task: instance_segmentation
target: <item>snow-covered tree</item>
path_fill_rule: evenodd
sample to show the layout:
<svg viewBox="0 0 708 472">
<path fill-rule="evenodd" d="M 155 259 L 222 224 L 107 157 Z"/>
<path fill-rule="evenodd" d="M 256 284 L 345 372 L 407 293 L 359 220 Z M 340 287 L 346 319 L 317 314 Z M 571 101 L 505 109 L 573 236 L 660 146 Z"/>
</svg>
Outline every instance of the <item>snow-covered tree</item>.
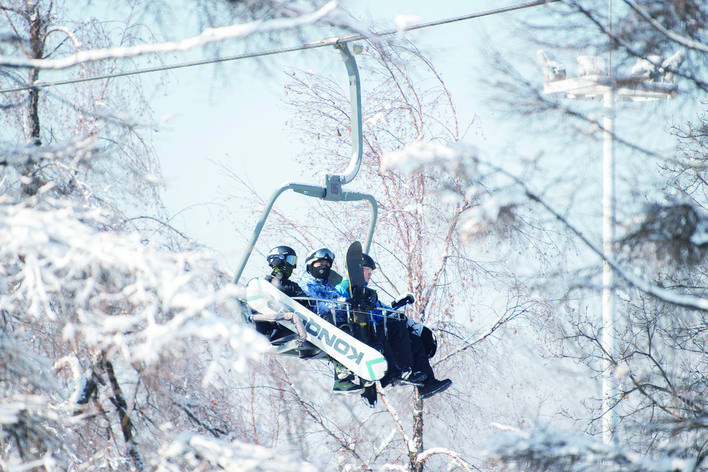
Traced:
<svg viewBox="0 0 708 472">
<path fill-rule="evenodd" d="M 599 264 L 603 256 L 597 214 L 590 202 L 599 202 L 601 169 L 586 156 L 602 152 L 598 142 L 603 125 L 595 105 L 544 95 L 544 71 L 503 50 L 491 55 L 501 73 L 489 80 L 491 97 L 523 120 L 522 126 L 512 128 L 520 143 L 501 153 L 483 149 L 471 159 L 458 149 L 436 150 L 432 142 L 421 150 L 411 146 L 390 162 L 418 163 L 421 168 L 473 169 L 460 187 L 462 199 L 472 190 L 489 188 L 488 176 L 495 174 L 508 178 L 512 191 L 490 191 L 481 207 L 488 210 L 470 212 L 470 234 L 479 234 L 480 228 L 498 228 L 505 213 L 525 223 L 514 229 L 528 234 L 539 229 L 549 235 L 559 249 L 557 272 L 536 270 L 537 294 L 552 303 L 552 314 L 545 323 L 538 323 L 539 335 L 556 338 L 555 355 L 586 367 L 588 376 L 598 379 L 611 375 L 619 384 L 610 412 L 602 410 L 599 392 L 583 395 L 587 411 L 573 413 L 575 426 L 588 437 L 578 437 L 549 428 L 514 433 L 489 444 L 488 456 L 509 466 L 533 470 L 705 470 L 705 460 L 705 314 L 706 306 L 705 254 L 704 117 L 693 105 L 705 91 L 706 39 L 704 6 L 695 2 L 615 2 L 609 22 L 607 6 L 591 2 L 567 2 L 550 6 L 525 24 L 521 33 L 558 53 L 560 61 L 542 54 L 546 82 L 570 78 L 572 71 L 558 63 L 572 64 L 576 56 L 605 56 L 612 50 L 611 66 L 616 87 L 625 89 L 644 80 L 657 84 L 679 84 L 676 105 L 639 105 L 617 101 L 614 111 L 617 179 L 617 238 L 608 261 L 615 274 L 617 316 L 614 352 L 607 351 L 596 296 L 602 288 Z M 617 444 L 604 445 L 589 437 L 599 434 L 602 416 L 618 414 L 615 436 Z M 538 152 L 531 169 L 522 166 L 530 147 Z M 526 132 L 544 135 L 545 142 L 534 141 Z M 589 61 L 578 61 L 580 76 L 589 72 L 579 67 Z M 648 117 L 640 128 L 637 116 Z M 596 197 L 589 199 L 591 185 Z"/>
<path fill-rule="evenodd" d="M 67 70 L 76 79 L 130 68 L 130 58 L 152 58 L 180 48 L 131 22 L 129 7 L 126 26 L 117 33 L 99 20 L 71 21 L 71 13 L 84 13 L 57 2 L 23 1 L 0 4 L 7 28 L 3 30 L 0 58 L 3 64 L 2 87 L 19 89 L 3 94 L 2 165 L 0 208 L 0 423 L 0 468 L 4 470 L 180 470 L 185 468 L 238 470 L 258 465 L 269 470 L 315 470 L 269 439 L 270 427 L 255 423 L 253 413 L 268 408 L 251 394 L 258 379 L 248 367 L 268 345 L 241 321 L 241 291 L 211 253 L 194 250 L 175 250 L 170 232 L 135 233 L 136 219 L 159 219 L 159 169 L 144 132 L 154 124 L 138 87 L 129 92 L 117 78 L 64 88 L 33 86 L 51 69 Z M 334 11 L 333 4 L 321 10 L 294 10 L 278 20 L 222 26 L 184 41 L 191 48 L 230 39 L 249 37 L 254 31 L 275 32 L 311 25 Z M 271 449 L 253 447 L 261 440 Z"/>
</svg>

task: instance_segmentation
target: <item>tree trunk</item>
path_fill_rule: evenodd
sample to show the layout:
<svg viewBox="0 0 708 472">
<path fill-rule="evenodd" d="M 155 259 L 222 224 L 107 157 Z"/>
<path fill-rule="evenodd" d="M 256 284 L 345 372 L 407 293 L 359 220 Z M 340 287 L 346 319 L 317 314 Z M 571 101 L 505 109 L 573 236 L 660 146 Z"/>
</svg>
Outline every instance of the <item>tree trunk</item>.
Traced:
<svg viewBox="0 0 708 472">
<path fill-rule="evenodd" d="M 46 28 L 45 22 L 41 14 L 38 2 L 27 3 L 27 19 L 29 23 L 29 32 L 30 54 L 32 59 L 41 59 L 43 56 L 43 50 Z M 30 143 L 36 146 L 41 146 L 39 111 L 39 89 L 35 88 L 30 88 L 29 95 L 27 113 L 27 130 Z M 22 174 L 30 180 L 22 183 L 22 194 L 29 196 L 35 195 L 41 185 L 38 178 L 37 171 L 38 164 L 30 158 L 25 164 Z M 32 85 L 39 79 L 39 69 L 30 69 L 28 75 L 28 84 Z"/>
<path fill-rule="evenodd" d="M 127 403 L 118 382 L 111 361 L 104 361 L 104 368 L 106 372 L 113 391 L 113 396 L 110 401 L 116 406 L 119 416 L 121 428 L 125 441 L 128 446 L 128 453 L 131 458 L 136 469 L 141 472 L 145 470 L 144 464 L 134 441 L 133 432 L 134 428 L 128 412 Z"/>
<path fill-rule="evenodd" d="M 424 464 L 418 461 L 418 457 L 422 453 L 423 449 L 423 401 L 416 389 L 414 400 L 413 419 L 413 433 L 412 442 L 414 449 L 409 453 L 410 457 L 410 470 L 413 472 L 422 472 L 424 469 Z"/>
<path fill-rule="evenodd" d="M 43 49 L 46 27 L 38 5 L 36 4 L 28 6 L 32 9 L 28 12 L 30 39 L 31 59 L 41 59 L 43 56 Z M 32 143 L 36 145 L 41 145 L 40 134 L 39 105 L 39 91 L 36 87 L 29 90 L 28 113 L 28 125 L 29 137 Z M 31 85 L 35 83 L 39 77 L 39 69 L 30 69 L 27 82 Z"/>
</svg>

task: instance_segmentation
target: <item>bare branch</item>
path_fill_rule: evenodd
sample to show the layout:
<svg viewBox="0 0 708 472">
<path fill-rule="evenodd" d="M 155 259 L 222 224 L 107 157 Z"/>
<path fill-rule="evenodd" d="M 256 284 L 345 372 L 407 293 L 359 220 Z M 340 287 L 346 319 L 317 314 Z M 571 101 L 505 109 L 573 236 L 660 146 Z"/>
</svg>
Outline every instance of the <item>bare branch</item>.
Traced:
<svg viewBox="0 0 708 472">
<path fill-rule="evenodd" d="M 162 43 L 123 47 L 115 47 L 82 51 L 60 59 L 29 59 L 0 56 L 0 66 L 20 68 L 29 68 L 53 70 L 64 69 L 81 64 L 109 59 L 127 58 L 150 54 L 160 54 L 185 51 L 201 47 L 206 45 L 231 39 L 244 38 L 252 34 L 269 32 L 300 27 L 320 20 L 332 13 L 336 6 L 336 2 L 329 2 L 318 10 L 310 14 L 294 19 L 279 19 L 267 21 L 258 21 L 247 23 L 207 29 L 197 36 L 176 42 L 171 41 Z"/>
<path fill-rule="evenodd" d="M 681 35 L 667 29 L 654 19 L 650 15 L 637 5 L 635 1 L 631 0 L 623 0 L 628 5 L 657 30 L 672 40 L 688 48 L 696 50 L 704 53 L 708 53 L 708 45 L 703 44 Z"/>
</svg>

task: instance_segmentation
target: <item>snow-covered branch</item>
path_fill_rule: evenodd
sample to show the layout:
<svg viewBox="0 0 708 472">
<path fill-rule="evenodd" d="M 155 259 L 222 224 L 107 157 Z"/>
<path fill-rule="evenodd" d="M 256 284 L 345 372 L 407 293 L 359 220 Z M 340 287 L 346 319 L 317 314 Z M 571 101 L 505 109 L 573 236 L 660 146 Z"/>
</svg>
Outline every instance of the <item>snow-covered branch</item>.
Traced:
<svg viewBox="0 0 708 472">
<path fill-rule="evenodd" d="M 490 162 L 484 161 L 467 149 L 441 145 L 437 143 L 426 143 L 420 142 L 407 146 L 403 150 L 383 156 L 384 166 L 409 173 L 427 167 L 436 167 L 467 179 L 470 191 L 474 189 L 474 185 L 479 179 L 479 168 L 484 167 L 492 169 L 510 179 L 524 191 L 513 191 L 504 193 L 501 197 L 497 194 L 490 197 L 495 202 L 481 205 L 484 211 L 479 210 L 474 213 L 475 218 L 468 221 L 468 228 L 485 227 L 478 221 L 494 221 L 502 209 L 520 205 L 522 196 L 540 205 L 557 219 L 572 232 L 592 251 L 608 263 L 618 276 L 634 287 L 667 303 L 686 308 L 708 311 L 708 299 L 677 293 L 654 284 L 622 267 L 615 259 L 606 255 L 598 245 L 593 242 L 548 203 L 530 189 L 523 180 L 502 168 Z"/>
<path fill-rule="evenodd" d="M 526 193 L 529 198 L 539 204 L 567 227 L 572 232 L 590 249 L 608 263 L 616 274 L 632 286 L 663 301 L 680 307 L 703 310 L 708 310 L 708 299 L 682 294 L 678 294 L 664 288 L 651 283 L 643 278 L 634 275 L 622 268 L 616 260 L 605 255 L 600 247 L 594 243 L 578 229 L 540 197 L 529 190 L 521 181 L 516 181 L 526 189 Z"/>
<path fill-rule="evenodd" d="M 206 29 L 199 35 L 179 41 L 172 41 L 154 44 L 149 44 L 126 47 L 113 47 L 81 51 L 60 59 L 30 59 L 0 55 L 0 66 L 20 68 L 29 68 L 59 70 L 69 68 L 80 64 L 94 62 L 107 59 L 129 58 L 142 55 L 181 52 L 232 39 L 244 38 L 252 34 L 270 32 L 301 27 L 321 20 L 334 12 L 337 6 L 333 0 L 312 13 L 295 18 L 284 18 L 265 21 L 255 21 L 247 23 Z"/>
<path fill-rule="evenodd" d="M 254 331 L 239 322 L 240 306 L 236 299 L 242 292 L 231 283 L 218 283 L 219 268 L 210 254 L 196 251 L 176 253 L 146 246 L 137 234 L 97 230 L 110 225 L 105 215 L 54 201 L 13 204 L 0 201 L 0 286 L 0 308 L 11 316 L 29 323 L 56 323 L 64 338 L 98 351 L 121 355 L 127 362 L 139 362 L 149 365 L 163 357 L 190 348 L 194 340 L 208 341 L 211 350 L 227 348 L 231 351 L 227 357 L 236 369 L 242 368 L 246 360 L 256 357 L 267 349 L 267 342 Z M 205 372 L 205 382 L 217 370 L 212 366 Z"/>
<path fill-rule="evenodd" d="M 519 464 L 524 471 L 561 471 L 566 472 L 577 471 L 600 470 L 607 472 L 689 472 L 694 470 L 696 460 L 691 458 L 665 457 L 651 457 L 635 454 L 610 444 L 599 442 L 588 437 L 564 432 L 537 429 L 530 432 L 512 432 L 495 435 L 481 448 L 482 455 L 494 461 Z"/>
<path fill-rule="evenodd" d="M 688 48 L 705 53 L 708 52 L 708 45 L 703 44 L 669 30 L 666 28 L 653 18 L 633 0 L 623 0 L 628 5 L 653 27 L 658 31 L 665 35 L 672 40 Z"/>
<path fill-rule="evenodd" d="M 230 442 L 190 433 L 182 433 L 159 451 L 161 458 L 159 464 L 154 468 L 154 472 L 171 472 L 177 470 L 225 470 L 229 471 L 246 470 L 258 470 L 298 472 L 314 472 L 318 470 L 314 465 L 299 461 L 293 457 L 286 456 L 280 451 L 238 441 Z"/>
<path fill-rule="evenodd" d="M 469 472 L 472 470 L 458 454 L 451 450 L 446 448 L 431 448 L 425 450 L 417 456 L 417 461 L 421 463 L 429 458 L 434 455 L 445 455 L 450 457 L 456 461 L 464 470 Z"/>
</svg>

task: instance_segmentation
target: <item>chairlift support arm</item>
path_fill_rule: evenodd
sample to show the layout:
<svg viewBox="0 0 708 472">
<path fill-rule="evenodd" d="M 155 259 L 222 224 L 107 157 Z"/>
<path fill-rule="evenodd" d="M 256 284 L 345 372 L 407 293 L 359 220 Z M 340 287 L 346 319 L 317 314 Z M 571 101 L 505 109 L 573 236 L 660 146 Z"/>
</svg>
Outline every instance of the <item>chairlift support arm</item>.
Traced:
<svg viewBox="0 0 708 472">
<path fill-rule="evenodd" d="M 356 62 L 346 43 L 340 43 L 335 45 L 335 49 L 339 49 L 346 67 L 348 75 L 350 88 L 351 118 L 352 156 L 348 167 L 341 176 L 341 185 L 345 185 L 353 180 L 359 171 L 362 159 L 363 137 L 362 129 L 361 102 L 361 93 L 360 78 Z"/>
<path fill-rule="evenodd" d="M 357 175 L 361 165 L 363 141 L 362 130 L 361 103 L 361 92 L 360 79 L 356 62 L 346 43 L 337 43 L 334 48 L 339 49 L 348 72 L 351 102 L 352 155 L 349 165 L 343 174 L 324 174 L 322 186 L 290 182 L 284 184 L 274 192 L 264 209 L 259 220 L 256 225 L 251 240 L 245 249 L 244 254 L 234 276 L 234 283 L 238 283 L 273 206 L 281 194 L 288 190 L 307 196 L 319 198 L 326 201 L 353 201 L 364 200 L 368 201 L 371 207 L 371 218 L 366 239 L 363 248 L 365 252 L 369 252 L 378 213 L 378 208 L 376 200 L 372 195 L 355 192 L 343 191 L 342 186 L 352 181 Z"/>
</svg>

